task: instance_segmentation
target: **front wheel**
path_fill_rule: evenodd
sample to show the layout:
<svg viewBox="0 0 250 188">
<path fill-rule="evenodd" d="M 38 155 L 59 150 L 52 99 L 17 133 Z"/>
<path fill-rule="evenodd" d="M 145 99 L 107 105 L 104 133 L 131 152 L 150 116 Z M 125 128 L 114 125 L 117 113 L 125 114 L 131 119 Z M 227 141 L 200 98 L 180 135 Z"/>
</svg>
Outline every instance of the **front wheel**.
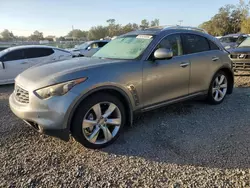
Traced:
<svg viewBox="0 0 250 188">
<path fill-rule="evenodd" d="M 224 99 L 227 93 L 228 85 L 228 79 L 226 74 L 223 71 L 219 71 L 214 77 L 210 85 L 209 91 L 208 94 L 208 101 L 212 104 L 220 104 Z"/>
<path fill-rule="evenodd" d="M 83 145 L 88 148 L 94 149 L 106 147 L 115 141 L 123 127 L 125 122 L 125 112 L 123 104 L 114 96 L 109 94 L 103 93 L 104 94 L 99 94 L 88 97 L 87 99 L 83 101 L 77 110 L 73 119 L 71 128 L 72 136 L 79 142 Z"/>
</svg>

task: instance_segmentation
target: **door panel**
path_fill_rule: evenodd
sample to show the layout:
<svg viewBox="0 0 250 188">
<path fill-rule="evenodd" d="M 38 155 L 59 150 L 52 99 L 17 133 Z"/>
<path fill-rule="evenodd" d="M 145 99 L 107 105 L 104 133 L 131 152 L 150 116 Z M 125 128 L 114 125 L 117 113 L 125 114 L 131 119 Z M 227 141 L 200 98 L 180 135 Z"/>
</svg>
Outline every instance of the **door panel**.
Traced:
<svg viewBox="0 0 250 188">
<path fill-rule="evenodd" d="M 26 59 L 23 59 L 21 60 L 5 61 L 4 64 L 4 69 L 1 69 L 0 72 L 0 83 L 7 83 L 14 82 L 15 77 L 26 69 L 28 64 Z"/>
<path fill-rule="evenodd" d="M 4 65 L 4 69 L 0 69 L 0 83 L 10 83 L 14 81 L 15 77 L 19 74 L 24 70 L 27 63 L 26 59 L 24 59 L 24 54 L 23 50 L 13 50 L 15 51 L 11 51 L 3 56 L 1 59 Z"/>
<path fill-rule="evenodd" d="M 149 59 L 153 60 L 145 61 L 143 65 L 143 96 L 144 106 L 146 107 L 169 100 L 183 96 L 188 95 L 189 87 L 190 62 L 188 60 L 184 55 L 183 57 L 183 51 L 181 37 L 179 34 L 172 34 L 174 35 L 169 35 L 162 39 L 156 46 L 154 51 L 161 47 L 167 49 L 172 50 L 174 56 L 170 59 L 160 60 L 154 60 L 154 52 L 151 55 Z"/>
<path fill-rule="evenodd" d="M 221 58 L 221 53 L 223 53 L 214 43 L 203 36 L 198 35 L 194 34 L 182 34 L 182 38 L 184 46 L 184 52 L 189 60 L 191 64 L 190 73 L 190 79 L 189 94 L 208 90 L 212 78 L 217 69 L 221 64 L 222 63 Z"/>
<path fill-rule="evenodd" d="M 188 94 L 189 78 L 190 67 L 188 62 L 185 56 L 178 56 L 168 60 L 145 61 L 143 68 L 143 98 L 145 107 L 183 96 Z M 186 66 L 182 67 L 180 66 L 186 63 Z"/>
<path fill-rule="evenodd" d="M 190 78 L 190 82 L 189 93 L 193 93 L 201 91 L 204 91 L 209 89 L 210 82 L 212 77 L 216 70 L 215 68 L 217 63 L 217 65 L 221 64 L 220 53 L 219 51 L 206 51 L 208 52 L 203 52 L 195 54 L 191 54 L 187 55 L 191 63 Z M 218 60 L 214 61 L 212 59 L 218 56 Z"/>
</svg>

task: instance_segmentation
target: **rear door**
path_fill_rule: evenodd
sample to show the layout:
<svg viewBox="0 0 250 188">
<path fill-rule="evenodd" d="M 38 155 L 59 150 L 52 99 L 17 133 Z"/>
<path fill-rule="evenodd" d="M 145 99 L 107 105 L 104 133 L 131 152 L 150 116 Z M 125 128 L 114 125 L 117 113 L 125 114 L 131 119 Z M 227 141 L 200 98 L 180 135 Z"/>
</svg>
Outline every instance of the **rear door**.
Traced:
<svg viewBox="0 0 250 188">
<path fill-rule="evenodd" d="M 3 67 L 4 68 L 0 69 L 0 82 L 1 84 L 5 83 L 9 83 L 14 82 L 15 77 L 26 69 L 27 61 L 27 59 L 25 59 L 24 52 L 21 48 L 20 50 L 17 50 L 11 51 L 4 55 L 1 59 L 1 60 L 3 63 Z"/>
<path fill-rule="evenodd" d="M 223 52 L 221 51 L 217 45 L 203 36 L 195 34 L 182 34 L 182 38 L 184 46 L 184 53 L 189 60 L 191 64 L 190 73 L 190 79 L 189 94 L 208 90 L 212 78 L 217 69 L 222 63 L 221 58 L 220 58 Z"/>
</svg>

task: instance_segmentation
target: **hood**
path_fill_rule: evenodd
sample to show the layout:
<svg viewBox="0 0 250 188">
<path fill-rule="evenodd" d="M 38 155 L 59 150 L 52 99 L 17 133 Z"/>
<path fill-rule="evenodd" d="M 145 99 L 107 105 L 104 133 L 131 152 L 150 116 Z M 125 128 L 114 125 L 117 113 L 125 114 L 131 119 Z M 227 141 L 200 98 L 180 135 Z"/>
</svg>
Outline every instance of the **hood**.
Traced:
<svg viewBox="0 0 250 188">
<path fill-rule="evenodd" d="M 250 54 L 250 47 L 239 47 L 237 48 L 233 49 L 229 52 L 232 54 Z"/>
<path fill-rule="evenodd" d="M 79 58 L 75 58 L 71 59 L 48 64 L 40 64 L 40 66 L 31 67 L 20 74 L 17 77 L 15 81 L 19 84 L 25 88 L 26 84 L 29 88 L 26 89 L 36 89 L 40 87 L 43 87 L 57 83 L 58 83 L 57 78 L 58 77 L 72 73 L 78 71 L 82 71 L 91 68 L 106 65 L 104 64 L 109 64 L 118 62 L 123 60 L 97 59 L 99 58 L 86 58 L 83 57 Z"/>
</svg>

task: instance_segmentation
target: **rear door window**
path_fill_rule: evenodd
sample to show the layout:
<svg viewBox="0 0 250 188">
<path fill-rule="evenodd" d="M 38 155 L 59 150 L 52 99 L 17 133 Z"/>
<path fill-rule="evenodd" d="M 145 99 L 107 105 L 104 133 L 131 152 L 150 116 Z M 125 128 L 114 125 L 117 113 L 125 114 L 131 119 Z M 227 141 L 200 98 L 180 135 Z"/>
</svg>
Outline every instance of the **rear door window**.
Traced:
<svg viewBox="0 0 250 188">
<path fill-rule="evenodd" d="M 22 50 L 16 50 L 12 51 L 6 54 L 2 57 L 2 61 L 4 62 L 7 61 L 11 61 L 25 59 L 24 55 L 24 51 Z"/>
<path fill-rule="evenodd" d="M 28 48 L 30 49 L 25 49 L 25 52 L 24 53 L 26 58 L 36 58 L 48 56 L 54 53 L 54 50 L 50 48 Z"/>
<path fill-rule="evenodd" d="M 98 44 L 99 43 L 92 43 L 91 45 L 91 49 L 94 49 L 99 47 Z"/>
<path fill-rule="evenodd" d="M 198 35 L 192 34 L 184 34 L 183 37 L 184 48 L 185 54 L 199 53 L 200 52 L 209 51 L 210 49 L 209 43 L 207 39 L 204 37 Z"/>
</svg>

